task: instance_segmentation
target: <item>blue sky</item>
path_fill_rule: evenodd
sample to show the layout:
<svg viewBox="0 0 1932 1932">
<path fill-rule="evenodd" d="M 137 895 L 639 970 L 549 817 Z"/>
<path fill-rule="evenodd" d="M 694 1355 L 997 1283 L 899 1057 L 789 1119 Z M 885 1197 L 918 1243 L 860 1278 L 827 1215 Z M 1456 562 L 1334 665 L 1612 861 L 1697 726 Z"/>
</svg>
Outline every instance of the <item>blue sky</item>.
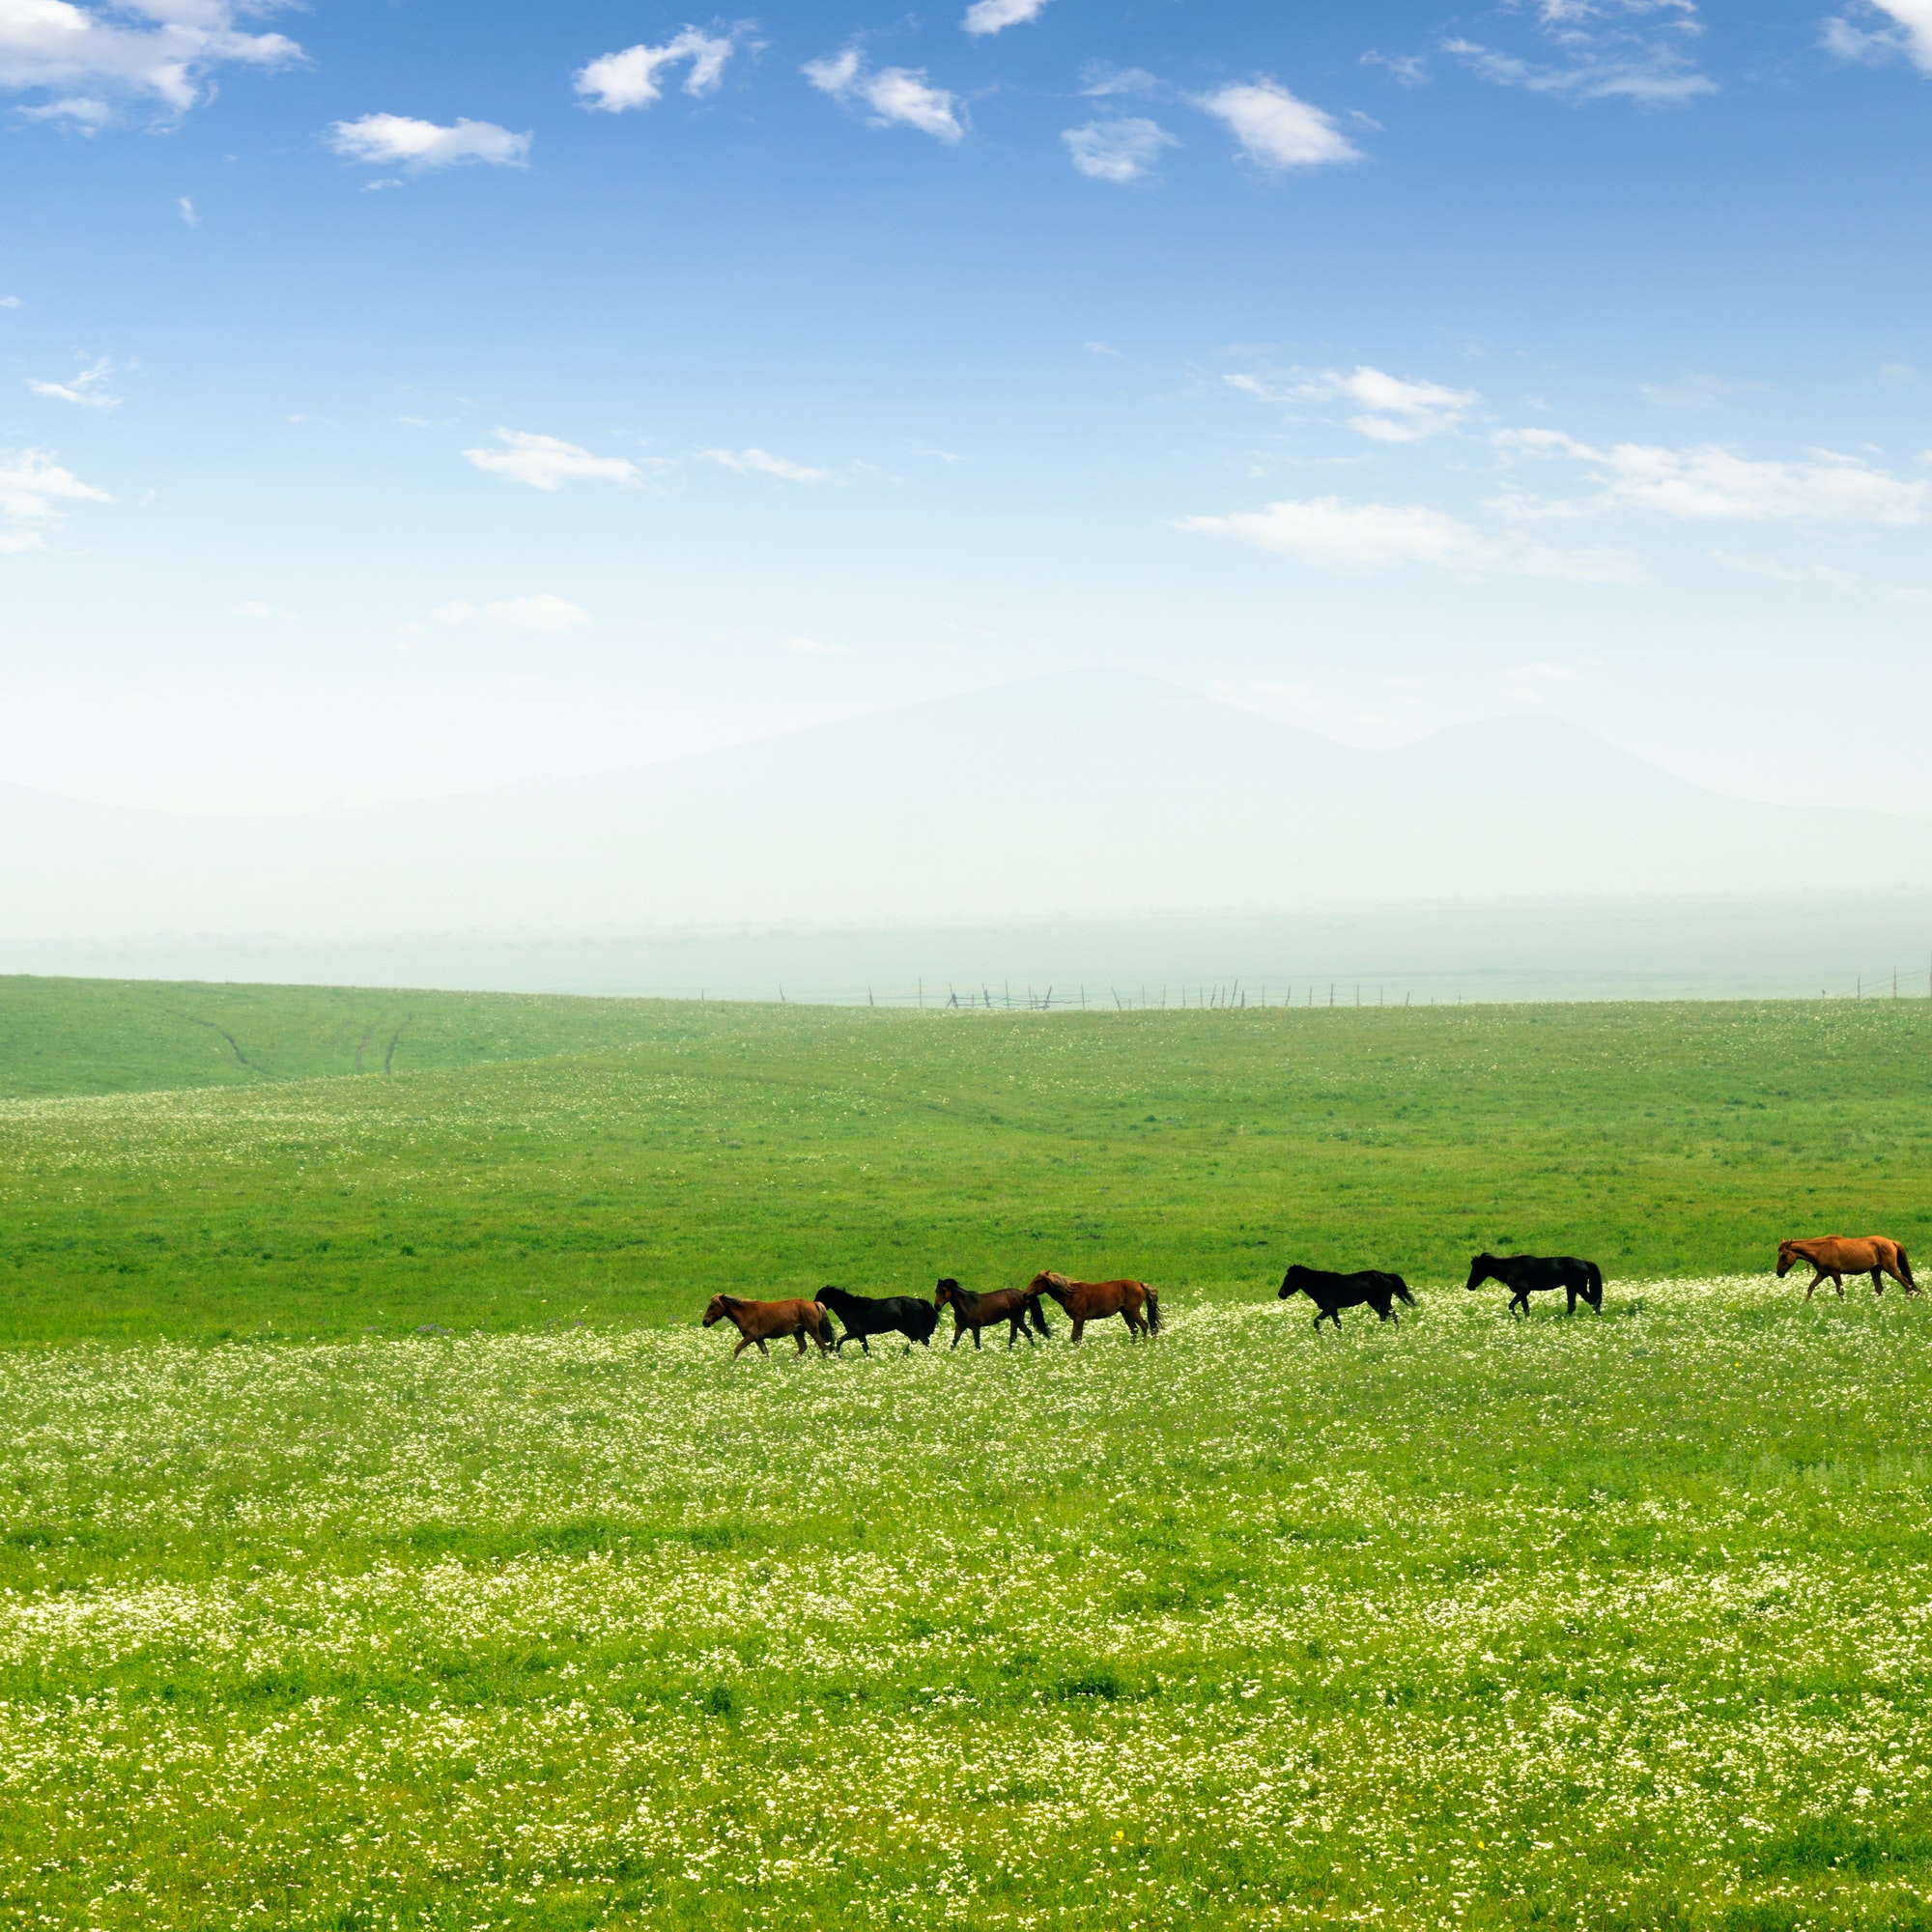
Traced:
<svg viewBox="0 0 1932 1932">
<path fill-rule="evenodd" d="M 1463 719 L 1543 709 L 1726 788 L 1932 810 L 1917 759 L 1932 696 L 1932 364 L 1926 281 L 1932 1 L 1533 0 L 1486 6 L 992 0 L 914 14 L 799 0 L 780 14 L 703 17 L 657 5 L 0 0 L 0 778 L 99 799 L 246 810 L 405 795 L 639 761 L 851 712 L 1083 664 L 1146 670 L 1358 743 L 1394 744 Z"/>
</svg>

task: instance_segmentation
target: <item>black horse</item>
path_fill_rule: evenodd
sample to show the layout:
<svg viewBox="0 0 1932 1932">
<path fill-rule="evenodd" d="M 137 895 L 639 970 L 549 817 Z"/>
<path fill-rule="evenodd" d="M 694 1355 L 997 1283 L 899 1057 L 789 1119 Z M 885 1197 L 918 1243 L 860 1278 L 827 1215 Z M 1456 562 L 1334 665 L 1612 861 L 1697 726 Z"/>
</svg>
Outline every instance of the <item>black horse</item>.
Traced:
<svg viewBox="0 0 1932 1932">
<path fill-rule="evenodd" d="M 1381 1321 L 1400 1321 L 1392 1305 L 1398 1299 L 1413 1308 L 1416 1304 L 1414 1296 L 1402 1277 L 1389 1271 L 1368 1270 L 1346 1274 L 1319 1270 L 1296 1264 L 1290 1267 L 1285 1275 L 1277 1297 L 1284 1300 L 1298 1293 L 1305 1293 L 1319 1306 L 1314 1325 L 1318 1328 L 1325 1318 L 1339 1330 L 1339 1312 L 1343 1307 L 1373 1306 Z"/>
<path fill-rule="evenodd" d="M 952 1347 L 956 1349 L 963 1334 L 970 1330 L 977 1350 L 981 1347 L 980 1328 L 1006 1322 L 1009 1326 L 1009 1349 L 1012 1348 L 1023 1335 L 1033 1344 L 1035 1337 L 1028 1324 L 1040 1336 L 1049 1337 L 1053 1334 L 1040 1307 L 1038 1294 L 1028 1290 L 1001 1290 L 980 1294 L 963 1289 L 954 1278 L 943 1278 L 936 1283 L 935 1309 L 951 1304 L 956 1323 Z"/>
<path fill-rule="evenodd" d="M 938 1320 L 937 1310 L 922 1298 L 907 1296 L 874 1298 L 856 1295 L 830 1285 L 821 1289 L 814 1299 L 837 1315 L 844 1327 L 835 1346 L 835 1352 L 841 1351 L 844 1342 L 857 1336 L 866 1353 L 869 1354 L 868 1335 L 897 1332 L 907 1336 L 907 1353 L 914 1340 L 928 1347 Z"/>
<path fill-rule="evenodd" d="M 1561 1289 L 1567 1292 L 1569 1313 L 1574 1315 L 1579 1295 L 1594 1311 L 1601 1312 L 1604 1288 L 1602 1273 L 1595 1263 L 1572 1257 L 1494 1256 L 1486 1252 L 1473 1257 L 1466 1288 L 1471 1292 L 1491 1278 L 1511 1288 L 1510 1313 L 1529 1314 L 1529 1294 Z"/>
</svg>

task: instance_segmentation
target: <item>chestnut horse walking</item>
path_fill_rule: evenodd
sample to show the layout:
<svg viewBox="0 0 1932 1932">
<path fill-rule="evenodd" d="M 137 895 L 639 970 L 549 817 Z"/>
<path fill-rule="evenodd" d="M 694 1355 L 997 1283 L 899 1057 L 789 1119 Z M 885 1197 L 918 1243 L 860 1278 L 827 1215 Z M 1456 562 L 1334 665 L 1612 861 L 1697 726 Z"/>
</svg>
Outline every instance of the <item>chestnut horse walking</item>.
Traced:
<svg viewBox="0 0 1932 1932">
<path fill-rule="evenodd" d="M 1012 1348 L 1023 1335 L 1033 1344 L 1035 1328 L 1040 1336 L 1050 1336 L 1052 1332 L 1038 1305 L 1038 1290 L 1000 1290 L 980 1294 L 965 1290 L 952 1278 L 941 1278 L 936 1285 L 934 1310 L 950 1305 L 953 1310 L 955 1325 L 952 1346 L 956 1350 L 963 1335 L 970 1331 L 977 1349 L 981 1348 L 980 1328 L 1006 1322 L 1009 1327 L 1009 1348 Z"/>
<path fill-rule="evenodd" d="M 1134 1280 L 1117 1280 L 1095 1283 L 1074 1281 L 1056 1271 L 1042 1271 L 1035 1277 L 1028 1290 L 1029 1294 L 1047 1293 L 1061 1305 L 1072 1323 L 1071 1341 L 1079 1344 L 1087 1321 L 1121 1315 L 1134 1339 L 1160 1331 L 1161 1320 L 1157 1292 L 1150 1285 Z"/>
<path fill-rule="evenodd" d="M 727 1318 L 739 1329 L 741 1338 L 733 1351 L 733 1358 L 754 1343 L 762 1353 L 768 1355 L 767 1339 L 796 1338 L 799 1354 L 807 1353 L 807 1336 L 815 1341 L 821 1353 L 827 1352 L 828 1319 L 817 1301 L 810 1299 L 752 1300 L 719 1293 L 712 1297 L 701 1321 L 706 1328 Z"/>
<path fill-rule="evenodd" d="M 1883 1277 L 1889 1273 L 1910 1295 L 1918 1293 L 1904 1246 L 1883 1236 L 1859 1238 L 1834 1236 L 1806 1239 L 1790 1239 L 1779 1242 L 1776 1275 L 1781 1280 L 1799 1261 L 1807 1263 L 1815 1269 L 1804 1297 L 1809 1303 L 1817 1286 L 1829 1279 L 1834 1283 L 1839 1299 L 1844 1299 L 1844 1274 L 1869 1273 L 1876 1297 L 1883 1294 Z"/>
</svg>

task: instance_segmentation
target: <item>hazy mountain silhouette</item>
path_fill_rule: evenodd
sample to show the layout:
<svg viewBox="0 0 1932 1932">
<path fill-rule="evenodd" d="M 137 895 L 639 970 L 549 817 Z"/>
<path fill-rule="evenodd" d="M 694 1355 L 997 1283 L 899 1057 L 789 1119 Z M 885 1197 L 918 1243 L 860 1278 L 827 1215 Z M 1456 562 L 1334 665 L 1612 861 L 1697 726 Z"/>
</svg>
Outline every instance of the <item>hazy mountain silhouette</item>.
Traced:
<svg viewBox="0 0 1932 1932">
<path fill-rule="evenodd" d="M 866 923 L 1521 897 L 1889 892 L 1932 886 L 1932 826 L 1881 813 L 1741 802 L 1677 780 L 1567 724 L 1527 717 L 1455 728 L 1395 753 L 1358 752 L 1154 680 L 1112 671 L 1061 674 L 825 725 L 652 766 L 584 778 L 542 779 L 443 800 L 251 820 L 122 810 L 0 786 L 0 936 L 587 931 L 710 923 Z"/>
</svg>

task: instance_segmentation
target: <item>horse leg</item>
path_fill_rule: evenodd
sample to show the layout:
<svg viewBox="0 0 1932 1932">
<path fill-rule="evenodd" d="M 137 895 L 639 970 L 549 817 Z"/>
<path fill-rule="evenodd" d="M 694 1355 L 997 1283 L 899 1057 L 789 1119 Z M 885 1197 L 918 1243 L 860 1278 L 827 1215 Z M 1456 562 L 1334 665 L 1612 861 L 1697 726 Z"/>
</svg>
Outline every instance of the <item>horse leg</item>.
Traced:
<svg viewBox="0 0 1932 1932">
<path fill-rule="evenodd" d="M 1074 1318 L 1072 1326 L 1071 1343 L 1076 1346 L 1081 1342 L 1084 1333 L 1085 1317 Z"/>
<path fill-rule="evenodd" d="M 1875 1300 L 1883 1296 L 1883 1279 L 1880 1267 L 1875 1267 L 1870 1271 Z"/>
<path fill-rule="evenodd" d="M 807 1353 L 808 1348 L 806 1333 L 802 1326 L 795 1334 L 798 1355 L 803 1356 Z"/>
<path fill-rule="evenodd" d="M 952 1346 L 952 1350 L 956 1350 L 966 1331 L 964 1327 L 955 1324 L 955 1331 Z"/>
<path fill-rule="evenodd" d="M 1577 1296 L 1577 1293 L 1575 1285 L 1566 1283 L 1567 1302 L 1567 1314 L 1573 1317 L 1576 1311 Z"/>
<path fill-rule="evenodd" d="M 976 1351 L 982 1350 L 981 1328 L 977 1325 L 972 1328 L 973 1337 L 975 1344 Z"/>
<path fill-rule="evenodd" d="M 733 1360 L 748 1347 L 752 1345 L 753 1338 L 746 1334 L 741 1334 L 741 1339 L 734 1349 L 733 1353 Z"/>
<path fill-rule="evenodd" d="M 769 1359 L 769 1350 L 764 1337 L 756 1337 L 755 1341 L 760 1353 Z"/>
</svg>

